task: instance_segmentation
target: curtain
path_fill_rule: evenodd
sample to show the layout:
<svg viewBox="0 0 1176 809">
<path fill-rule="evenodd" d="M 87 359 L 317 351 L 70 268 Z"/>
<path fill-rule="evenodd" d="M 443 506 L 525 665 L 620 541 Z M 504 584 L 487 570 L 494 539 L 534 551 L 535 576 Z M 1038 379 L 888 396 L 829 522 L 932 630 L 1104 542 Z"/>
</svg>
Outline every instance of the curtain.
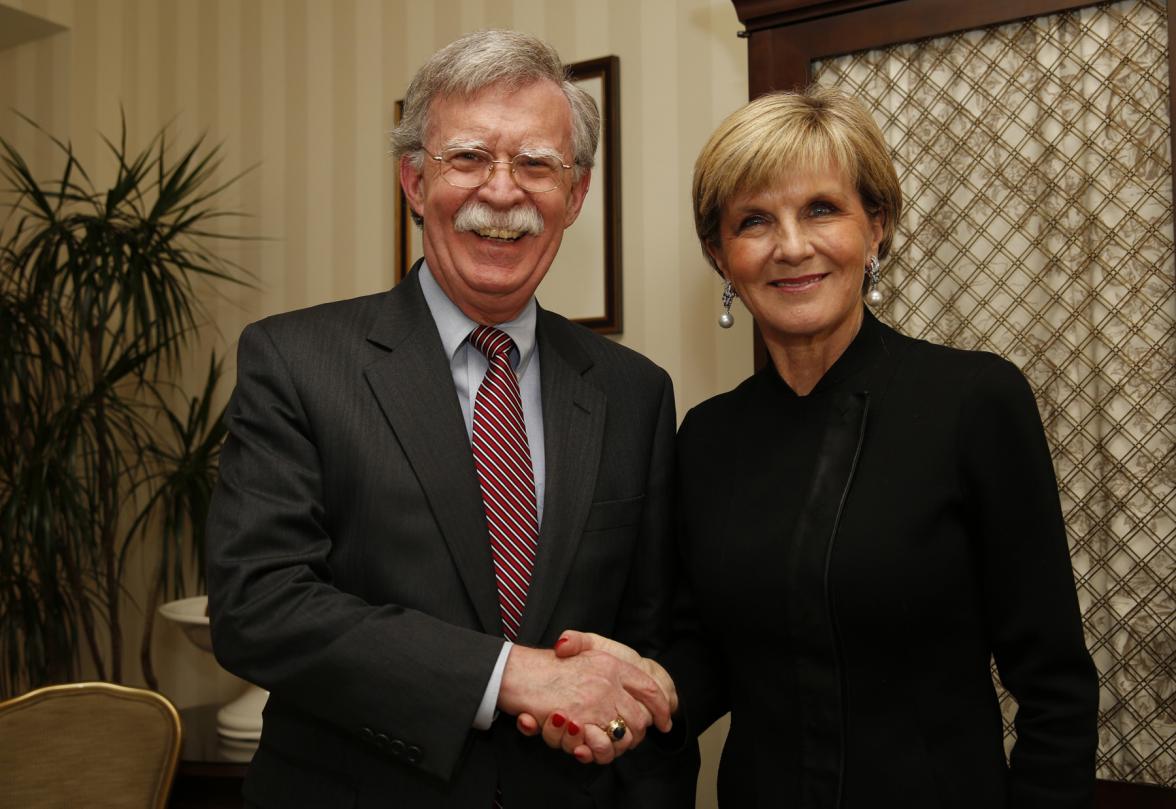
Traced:
<svg viewBox="0 0 1176 809">
<path fill-rule="evenodd" d="M 1057 470 L 1087 640 L 1101 675 L 1099 777 L 1176 786 L 1176 354 L 1176 273 L 1174 269 L 1166 5 L 1155 0 L 1129 0 L 815 63 L 815 80 L 847 89 L 870 106 L 892 149 L 907 206 L 884 278 L 882 318 L 906 333 L 949 345 L 994 351 L 1018 363 L 1034 388 Z M 1002 690 L 1007 730 L 1016 706 Z"/>
</svg>

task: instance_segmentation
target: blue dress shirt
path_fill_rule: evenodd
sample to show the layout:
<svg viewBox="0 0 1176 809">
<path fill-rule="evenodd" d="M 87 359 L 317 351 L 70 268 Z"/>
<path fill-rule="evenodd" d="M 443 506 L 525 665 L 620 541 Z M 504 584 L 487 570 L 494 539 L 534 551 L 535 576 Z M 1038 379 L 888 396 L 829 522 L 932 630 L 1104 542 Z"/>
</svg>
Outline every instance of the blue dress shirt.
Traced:
<svg viewBox="0 0 1176 809">
<path fill-rule="evenodd" d="M 473 403 L 488 369 L 486 356 L 469 344 L 468 337 L 479 324 L 472 320 L 453 303 L 437 283 L 426 263 L 422 262 L 419 271 L 421 288 L 450 363 L 454 384 L 463 415 L 468 436 L 472 436 L 472 419 Z M 532 462 L 535 486 L 538 524 L 542 525 L 545 485 L 545 463 L 539 357 L 536 348 L 536 300 L 532 297 L 518 316 L 509 322 L 493 325 L 510 336 L 516 345 L 511 354 L 511 362 L 519 382 L 524 419 Z M 512 644 L 505 640 L 473 722 L 475 729 L 488 729 L 493 721 L 504 667 Z"/>
</svg>

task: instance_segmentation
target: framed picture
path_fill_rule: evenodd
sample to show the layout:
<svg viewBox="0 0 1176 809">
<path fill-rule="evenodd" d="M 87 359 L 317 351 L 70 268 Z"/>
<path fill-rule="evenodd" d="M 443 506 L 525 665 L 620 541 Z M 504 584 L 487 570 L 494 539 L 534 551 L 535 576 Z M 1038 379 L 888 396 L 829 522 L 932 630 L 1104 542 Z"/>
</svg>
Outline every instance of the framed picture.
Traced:
<svg viewBox="0 0 1176 809">
<path fill-rule="evenodd" d="M 410 208 L 403 190 L 399 183 L 399 165 L 393 165 L 392 169 L 396 179 L 397 189 L 394 216 L 396 223 L 396 252 L 394 265 L 394 283 L 398 284 L 422 255 L 419 229 L 412 221 Z M 394 123 L 399 126 L 403 112 L 404 100 L 395 101 L 394 114 Z"/>
<path fill-rule="evenodd" d="M 600 109 L 602 119 L 601 136 L 589 189 L 579 218 L 564 234 L 561 247 L 537 294 L 541 305 L 601 333 L 619 333 L 622 329 L 622 246 L 621 231 L 620 94 L 619 58 L 614 55 L 568 65 L 571 80 L 592 96 Z M 420 231 L 412 221 L 410 209 L 401 189 L 396 206 L 397 249 L 394 280 L 398 283 L 421 255 Z M 400 120 L 403 102 L 397 101 L 395 111 L 396 122 Z"/>
</svg>

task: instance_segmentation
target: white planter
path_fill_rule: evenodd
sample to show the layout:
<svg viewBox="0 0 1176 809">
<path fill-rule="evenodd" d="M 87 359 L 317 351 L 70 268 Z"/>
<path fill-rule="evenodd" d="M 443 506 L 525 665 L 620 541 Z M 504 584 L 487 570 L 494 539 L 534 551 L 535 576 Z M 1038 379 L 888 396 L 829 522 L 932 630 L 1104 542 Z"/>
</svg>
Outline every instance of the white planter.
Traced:
<svg viewBox="0 0 1176 809">
<path fill-rule="evenodd" d="M 217 733 L 229 739 L 246 740 L 256 740 L 260 738 L 262 726 L 262 711 L 268 698 L 268 691 L 249 683 L 243 693 L 220 708 L 217 714 Z M 157 608 L 160 615 L 179 626 L 194 645 L 211 654 L 212 648 L 207 609 L 207 596 L 203 595 L 169 602 Z"/>
</svg>

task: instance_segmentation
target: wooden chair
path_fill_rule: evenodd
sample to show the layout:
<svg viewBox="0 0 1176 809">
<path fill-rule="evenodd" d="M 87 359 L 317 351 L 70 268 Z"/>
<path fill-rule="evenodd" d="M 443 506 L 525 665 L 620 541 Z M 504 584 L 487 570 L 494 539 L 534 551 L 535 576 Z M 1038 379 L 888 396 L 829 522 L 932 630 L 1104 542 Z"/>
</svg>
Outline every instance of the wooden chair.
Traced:
<svg viewBox="0 0 1176 809">
<path fill-rule="evenodd" d="M 0 704 L 0 801 L 4 806 L 51 809 L 86 806 L 107 809 L 164 809 L 180 755 L 181 731 L 180 718 L 174 706 L 160 694 L 151 691 L 97 682 L 43 687 Z"/>
</svg>

